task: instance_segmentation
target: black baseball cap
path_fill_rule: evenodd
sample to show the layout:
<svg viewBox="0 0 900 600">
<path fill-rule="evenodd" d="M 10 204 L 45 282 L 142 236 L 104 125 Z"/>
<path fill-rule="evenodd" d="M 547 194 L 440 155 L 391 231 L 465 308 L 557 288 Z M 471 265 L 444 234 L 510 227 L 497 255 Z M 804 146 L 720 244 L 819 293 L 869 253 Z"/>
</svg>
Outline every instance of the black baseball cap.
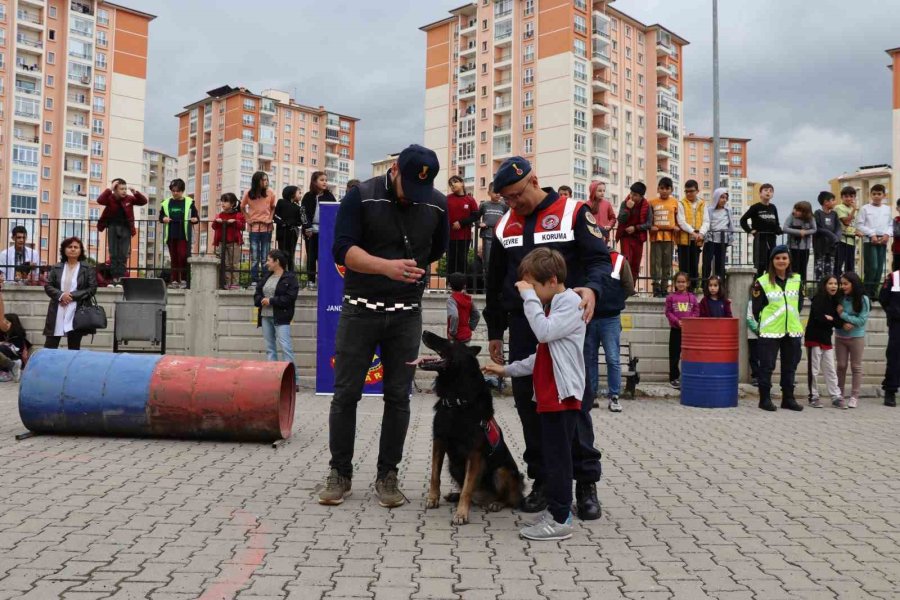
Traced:
<svg viewBox="0 0 900 600">
<path fill-rule="evenodd" d="M 518 156 L 514 156 L 505 160 L 500 166 L 494 176 L 494 189 L 498 194 L 504 188 L 519 182 L 527 176 L 532 170 L 530 163 L 522 157 Z"/>
<path fill-rule="evenodd" d="M 409 146 L 401 152 L 397 160 L 404 194 L 408 199 L 414 202 L 424 202 L 431 199 L 434 189 L 434 181 L 440 170 L 438 158 L 434 151 L 422 146 L 414 144 Z"/>
</svg>

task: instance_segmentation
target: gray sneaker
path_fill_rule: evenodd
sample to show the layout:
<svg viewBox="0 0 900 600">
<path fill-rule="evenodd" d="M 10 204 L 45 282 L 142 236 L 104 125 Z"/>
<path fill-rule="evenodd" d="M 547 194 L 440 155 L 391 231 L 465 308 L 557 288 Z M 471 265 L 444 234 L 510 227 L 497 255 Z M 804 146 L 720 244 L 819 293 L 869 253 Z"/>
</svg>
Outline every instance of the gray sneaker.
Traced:
<svg viewBox="0 0 900 600">
<path fill-rule="evenodd" d="M 337 469 L 332 468 L 325 481 L 325 485 L 319 492 L 318 502 L 323 505 L 338 505 L 344 502 L 344 498 L 351 496 L 351 480 L 339 474 Z"/>
<path fill-rule="evenodd" d="M 526 522 L 525 525 L 528 528 L 538 526 L 542 524 L 546 521 L 552 521 L 553 519 L 552 515 L 549 510 L 545 508 L 545 509 L 538 513 L 534 519 Z"/>
<path fill-rule="evenodd" d="M 559 523 L 551 517 L 549 519 L 545 518 L 538 523 L 520 530 L 520 535 L 526 539 L 538 541 L 558 541 L 571 538 L 573 533 L 572 520 L 571 512 L 564 523 Z"/>
<path fill-rule="evenodd" d="M 387 508 L 393 508 L 401 506 L 406 502 L 406 498 L 399 488 L 398 476 L 396 471 L 389 471 L 385 477 L 381 479 L 377 479 L 375 483 L 375 491 L 378 498 L 380 506 Z"/>
<path fill-rule="evenodd" d="M 623 408 L 619 401 L 618 396 L 612 396 L 609 400 L 608 409 L 612 412 L 622 412 Z"/>
<path fill-rule="evenodd" d="M 823 406 L 819 398 L 813 398 L 809 400 L 809 406 L 813 408 L 822 408 Z"/>
</svg>

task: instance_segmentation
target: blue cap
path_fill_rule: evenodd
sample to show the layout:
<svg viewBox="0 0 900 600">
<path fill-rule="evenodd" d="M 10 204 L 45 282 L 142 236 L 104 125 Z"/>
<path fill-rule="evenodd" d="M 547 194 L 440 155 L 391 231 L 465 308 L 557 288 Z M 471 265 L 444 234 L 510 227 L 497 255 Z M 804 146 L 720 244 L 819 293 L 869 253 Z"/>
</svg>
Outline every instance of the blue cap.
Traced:
<svg viewBox="0 0 900 600">
<path fill-rule="evenodd" d="M 425 202 L 432 198 L 434 187 L 434 181 L 440 169 L 438 158 L 434 151 L 422 146 L 414 144 L 409 146 L 400 153 L 397 162 L 399 168 L 404 196 L 414 202 Z"/>
<path fill-rule="evenodd" d="M 500 166 L 494 176 L 494 191 L 499 194 L 503 188 L 514 184 L 522 180 L 531 172 L 532 168 L 529 162 L 525 159 L 519 156 L 514 156 L 504 161 Z"/>
<path fill-rule="evenodd" d="M 790 254 L 789 250 L 787 246 L 783 244 L 779 244 L 774 247 L 770 253 L 769 258 L 770 262 L 777 254 Z"/>
</svg>

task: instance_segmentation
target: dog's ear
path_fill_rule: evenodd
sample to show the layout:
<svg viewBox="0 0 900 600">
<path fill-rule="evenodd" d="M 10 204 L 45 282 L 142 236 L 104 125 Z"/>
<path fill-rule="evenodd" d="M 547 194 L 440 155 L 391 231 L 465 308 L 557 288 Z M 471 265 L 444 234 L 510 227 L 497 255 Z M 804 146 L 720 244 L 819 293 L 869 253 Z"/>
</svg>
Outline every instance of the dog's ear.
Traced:
<svg viewBox="0 0 900 600">
<path fill-rule="evenodd" d="M 427 330 L 422 333 L 422 340 L 426 347 L 440 354 L 446 352 L 450 346 L 449 340 Z"/>
<path fill-rule="evenodd" d="M 467 348 L 470 354 L 476 357 L 476 359 L 479 355 L 481 351 L 481 347 L 479 346 L 469 346 Z"/>
</svg>

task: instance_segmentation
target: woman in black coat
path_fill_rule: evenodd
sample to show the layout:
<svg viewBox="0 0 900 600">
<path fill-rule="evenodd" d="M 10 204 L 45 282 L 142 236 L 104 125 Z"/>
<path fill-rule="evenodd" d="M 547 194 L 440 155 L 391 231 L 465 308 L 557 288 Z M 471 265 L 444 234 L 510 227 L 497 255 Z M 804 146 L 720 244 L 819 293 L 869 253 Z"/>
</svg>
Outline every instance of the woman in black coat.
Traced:
<svg viewBox="0 0 900 600">
<path fill-rule="evenodd" d="M 309 283 L 314 285 L 316 281 L 318 250 L 318 241 L 319 223 L 318 206 L 319 202 L 336 202 L 335 198 L 328 188 L 328 182 L 326 174 L 321 171 L 316 171 L 311 175 L 310 190 L 303 197 L 301 204 L 305 219 L 303 227 L 303 232 L 307 255 L 306 271 Z"/>
<path fill-rule="evenodd" d="M 286 270 L 287 258 L 282 250 L 272 250 L 267 257 L 266 264 L 269 274 L 257 282 L 254 298 L 254 305 L 259 309 L 257 325 L 262 328 L 266 349 L 267 359 L 271 361 L 279 361 L 279 348 L 282 360 L 295 364 L 295 359 L 291 335 L 291 322 L 294 316 L 299 289 L 299 284 L 295 273 Z M 299 371 L 295 365 L 296 386 L 299 386 Z"/>
<path fill-rule="evenodd" d="M 78 237 L 69 237 L 62 242 L 60 248 L 61 262 L 51 269 L 45 291 L 50 298 L 44 330 L 46 348 L 58 348 L 63 335 L 67 337 L 68 350 L 79 350 L 82 338 L 89 331 L 74 331 L 73 321 L 76 310 L 95 295 L 97 288 L 96 270 L 84 262 L 85 256 L 83 244 Z"/>
<path fill-rule="evenodd" d="M 274 213 L 274 221 L 276 225 L 276 241 L 278 249 L 283 251 L 287 257 L 287 271 L 295 271 L 294 258 L 300 230 L 304 222 L 304 214 L 300 204 L 300 194 L 298 186 L 286 186 L 283 191 L 282 199 L 278 200 Z"/>
</svg>

